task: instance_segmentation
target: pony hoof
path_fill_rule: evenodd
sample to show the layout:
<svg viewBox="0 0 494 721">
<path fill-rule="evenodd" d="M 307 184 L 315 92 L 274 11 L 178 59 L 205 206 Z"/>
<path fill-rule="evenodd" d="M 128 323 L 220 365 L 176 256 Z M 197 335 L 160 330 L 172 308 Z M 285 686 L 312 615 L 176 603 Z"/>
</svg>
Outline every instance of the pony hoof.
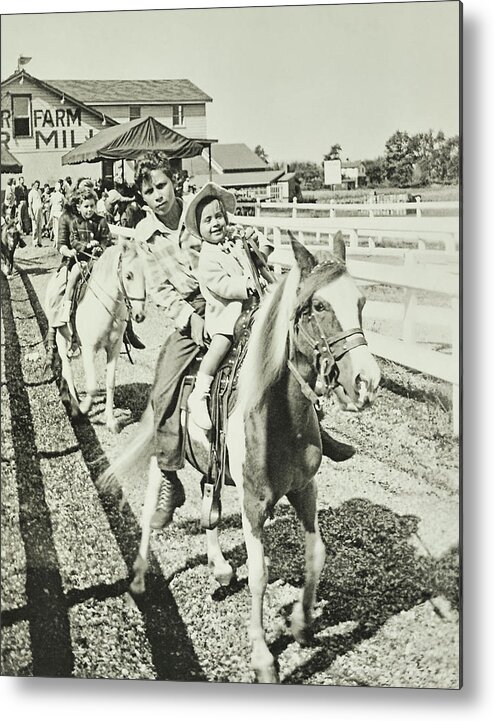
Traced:
<svg viewBox="0 0 494 721">
<path fill-rule="evenodd" d="M 110 432 L 114 434 L 118 434 L 120 429 L 119 424 L 117 420 L 113 420 L 115 421 L 107 422 L 106 424 L 107 428 Z"/>
<path fill-rule="evenodd" d="M 215 569 L 213 573 L 215 579 L 220 585 L 224 587 L 229 586 L 231 582 L 234 575 L 234 570 L 230 564 L 226 564 L 225 566 L 220 569 Z"/>
<path fill-rule="evenodd" d="M 279 684 L 279 676 L 274 666 L 270 667 L 261 669 L 255 669 L 255 682 L 258 683 Z"/>
<path fill-rule="evenodd" d="M 130 585 L 130 591 L 135 595 L 142 595 L 145 591 L 145 582 L 143 576 L 136 575 Z"/>
<path fill-rule="evenodd" d="M 87 415 L 90 409 L 92 404 L 92 400 L 85 400 L 79 405 L 79 410 L 82 415 Z"/>
</svg>

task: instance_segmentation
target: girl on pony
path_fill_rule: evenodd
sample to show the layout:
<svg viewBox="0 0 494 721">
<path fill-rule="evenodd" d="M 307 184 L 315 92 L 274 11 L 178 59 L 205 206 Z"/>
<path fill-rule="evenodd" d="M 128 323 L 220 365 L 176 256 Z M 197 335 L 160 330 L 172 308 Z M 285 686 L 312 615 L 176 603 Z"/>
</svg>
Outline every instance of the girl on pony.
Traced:
<svg viewBox="0 0 494 721">
<path fill-rule="evenodd" d="M 81 274 L 81 262 L 87 262 L 91 256 L 100 255 L 110 243 L 110 230 L 105 219 L 95 214 L 97 195 L 91 188 L 84 188 L 79 192 L 76 204 L 78 214 L 72 222 L 69 245 L 64 244 L 60 246 L 59 251 L 66 259 L 68 271 L 68 279 L 60 315 L 60 321 L 67 324 L 70 320 L 73 293 L 77 282 Z"/>
<path fill-rule="evenodd" d="M 236 205 L 235 195 L 210 181 L 194 198 L 187 209 L 185 217 L 186 228 L 202 241 L 198 265 L 198 276 L 201 293 L 206 301 L 205 318 L 205 334 L 211 339 L 209 347 L 200 365 L 193 390 L 188 401 L 189 409 L 196 424 L 207 430 L 212 426 L 206 400 L 215 374 L 231 347 L 235 324 L 242 310 L 242 302 L 255 292 L 255 285 L 244 249 L 236 244 L 232 233 L 234 229 L 229 223 L 227 212 L 233 213 Z"/>
</svg>

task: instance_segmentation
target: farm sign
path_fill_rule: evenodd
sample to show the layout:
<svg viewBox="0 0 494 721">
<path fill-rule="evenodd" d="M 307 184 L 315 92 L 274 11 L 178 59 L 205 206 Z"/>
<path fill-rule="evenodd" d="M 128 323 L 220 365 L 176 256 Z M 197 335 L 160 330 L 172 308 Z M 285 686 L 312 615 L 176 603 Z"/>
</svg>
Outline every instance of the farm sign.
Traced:
<svg viewBox="0 0 494 721">
<path fill-rule="evenodd" d="M 33 107 L 32 114 L 32 120 L 33 128 L 31 136 L 34 140 L 34 149 L 39 150 L 52 150 L 56 151 L 69 149 L 77 146 L 94 135 L 94 129 L 84 124 L 82 120 L 80 108 L 60 107 L 50 107 L 45 105 L 45 107 Z M 10 109 L 1 109 L 1 142 L 8 145 L 12 135 L 12 121 Z"/>
</svg>

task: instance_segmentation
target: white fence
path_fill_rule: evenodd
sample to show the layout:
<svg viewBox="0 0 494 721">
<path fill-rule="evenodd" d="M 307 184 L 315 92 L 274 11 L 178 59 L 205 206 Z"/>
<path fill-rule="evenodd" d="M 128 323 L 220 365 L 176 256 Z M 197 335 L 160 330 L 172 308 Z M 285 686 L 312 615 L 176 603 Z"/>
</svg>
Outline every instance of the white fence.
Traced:
<svg viewBox="0 0 494 721">
<path fill-rule="evenodd" d="M 359 219 L 339 219 L 263 218 L 236 216 L 235 222 L 256 227 L 274 241 L 275 248 L 269 262 L 279 271 L 291 265 L 293 257 L 287 231 L 291 231 L 312 252 L 331 247 L 334 234 L 340 229 L 349 236 L 347 264 L 348 270 L 358 283 L 404 288 L 404 300 L 401 304 L 394 302 L 370 302 L 366 305 L 367 313 L 399 321 L 401 325 L 400 337 L 396 338 L 366 330 L 369 346 L 375 355 L 443 380 L 452 384 L 453 418 L 453 431 L 458 434 L 459 426 L 459 254 L 449 249 L 458 241 L 458 219 L 442 219 L 420 218 L 427 222 L 423 227 L 412 229 L 408 226 L 403 231 L 401 223 L 412 219 L 398 217 L 384 219 L 392 222 L 386 230 L 391 237 L 400 239 L 402 232 L 409 231 L 416 244 L 415 250 L 393 247 L 385 248 L 373 247 L 365 233 L 362 237 L 368 241 L 366 247 L 357 244 L 349 231 L 356 230 L 354 225 L 347 226 L 343 221 L 354 221 Z M 449 327 L 452 350 L 450 354 L 431 350 L 418 343 L 416 333 L 418 323 L 431 322 Z M 419 304 L 419 295 L 424 292 L 441 294 L 448 299 L 449 308 Z M 424 250 L 418 241 L 421 237 L 425 245 L 431 238 L 437 243 L 441 236 L 443 250 Z M 133 238 L 133 229 L 110 226 L 113 234 Z M 431 220 L 454 221 L 447 229 L 430 224 Z M 380 222 L 371 231 L 384 231 Z M 367 256 L 367 260 L 359 260 L 363 255 Z"/>
<path fill-rule="evenodd" d="M 369 217 L 380 216 L 407 216 L 422 217 L 423 213 L 431 215 L 459 216 L 459 201 L 430 201 L 423 203 L 419 200 L 411 202 L 378 202 L 356 203 L 341 203 L 334 201 L 327 203 L 298 203 L 295 198 L 292 203 L 267 202 L 258 201 L 254 203 L 239 202 L 237 206 L 242 212 L 258 217 L 278 215 L 289 215 L 294 218 L 301 217 L 339 217 L 350 214 L 355 216 L 364 215 Z"/>
</svg>

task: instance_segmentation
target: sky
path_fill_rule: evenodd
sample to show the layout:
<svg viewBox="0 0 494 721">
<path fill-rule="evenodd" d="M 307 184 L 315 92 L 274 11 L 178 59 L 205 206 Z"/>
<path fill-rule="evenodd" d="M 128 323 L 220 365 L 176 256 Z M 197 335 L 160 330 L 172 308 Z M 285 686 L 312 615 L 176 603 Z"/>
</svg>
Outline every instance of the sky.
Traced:
<svg viewBox="0 0 494 721">
<path fill-rule="evenodd" d="M 412 133 L 443 130 L 448 136 L 459 133 L 459 31 L 458 2 L 448 0 L 441 2 L 382 3 L 171 10 L 1 15 L 1 79 L 14 72 L 19 54 L 33 57 L 25 70 L 41 79 L 136 79 L 187 78 L 213 98 L 206 111 L 208 136 L 224 143 L 243 142 L 252 148 L 260 143 L 271 161 L 309 160 L 320 163 L 333 144 L 341 144 L 343 159 L 368 159 L 383 154 L 386 140 L 398 129 Z M 39 8 L 40 4 L 6 0 L 2 4 L 4 14 Z M 136 7 L 136 3 L 100 2 L 71 3 L 71 8 Z M 43 2 L 43 9 L 66 9 L 68 4 Z"/>
</svg>

